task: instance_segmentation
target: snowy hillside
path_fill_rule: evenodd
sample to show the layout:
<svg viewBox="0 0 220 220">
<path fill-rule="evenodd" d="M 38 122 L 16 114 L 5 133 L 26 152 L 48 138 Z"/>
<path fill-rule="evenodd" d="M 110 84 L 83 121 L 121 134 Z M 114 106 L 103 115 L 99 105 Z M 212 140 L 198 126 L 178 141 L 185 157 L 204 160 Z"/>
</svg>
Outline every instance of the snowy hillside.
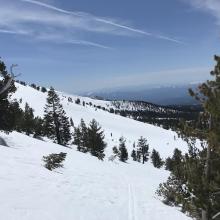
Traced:
<svg viewBox="0 0 220 220">
<path fill-rule="evenodd" d="M 97 105 L 105 105 L 110 104 L 106 101 L 96 100 L 59 93 L 63 105 L 67 115 L 73 119 L 75 126 L 79 123 L 82 117 L 87 123 L 95 118 L 100 124 L 105 131 L 107 146 L 105 160 L 101 161 L 90 155 L 77 152 L 75 145 L 70 149 L 48 142 L 37 140 L 19 133 L 15 132 L 8 134 L 0 133 L 0 136 L 4 138 L 10 147 L 6 147 L 0 146 L 0 152 L 1 156 L 0 165 L 0 191 L 1 195 L 0 200 L 0 212 L 3 219 L 8 220 L 12 220 L 16 219 L 21 220 L 58 220 L 62 219 L 69 220 L 77 219 L 86 220 L 159 220 L 162 218 L 165 220 L 183 220 L 190 219 L 175 208 L 169 207 L 164 205 L 155 194 L 156 189 L 161 182 L 165 181 L 169 174 L 168 172 L 161 169 L 154 168 L 150 162 L 144 165 L 130 160 L 126 163 L 108 161 L 108 157 L 112 154 L 112 147 L 117 144 L 119 137 L 123 135 L 126 138 L 128 150 L 130 155 L 133 143 L 141 136 L 147 137 L 150 147 L 150 151 L 154 148 L 159 151 L 162 157 L 164 158 L 172 154 L 174 148 L 178 147 L 184 152 L 187 148 L 186 143 L 177 137 L 174 132 L 119 116 L 93 107 L 89 105 L 79 105 L 75 104 L 75 100 L 79 98 L 83 101 Z M 16 84 L 18 89 L 12 98 L 22 99 L 23 108 L 26 101 L 35 111 L 35 115 L 42 116 L 47 94 L 38 91 L 30 87 Z M 56 153 L 61 152 L 67 152 L 67 157 L 64 163 L 64 168 L 51 172 L 43 167 L 42 157 L 51 153 Z M 67 101 L 70 96 L 74 102 Z"/>
<path fill-rule="evenodd" d="M 103 162 L 98 160 L 90 155 L 77 152 L 71 149 L 65 148 L 55 144 L 43 142 L 15 132 L 9 135 L 1 134 L 6 140 L 11 148 L 0 146 L 1 159 L 0 164 L 0 191 L 1 195 L 0 200 L 0 212 L 3 219 L 12 220 L 16 219 L 21 220 L 58 220 L 62 219 L 69 220 L 77 219 L 88 220 L 146 220 L 144 219 L 159 220 L 162 216 L 164 220 L 183 220 L 190 219 L 174 208 L 166 206 L 160 201 L 156 197 L 154 193 L 159 183 L 165 180 L 169 176 L 167 172 L 155 168 L 149 163 L 144 166 L 140 164 L 131 161 L 127 164 L 120 163 L 116 164 L 108 161 Z M 54 172 L 49 171 L 42 166 L 42 156 L 62 151 L 67 153 L 67 157 L 63 168 Z"/>
<path fill-rule="evenodd" d="M 110 101 L 97 100 L 85 97 L 80 97 L 58 92 L 64 108 L 68 116 L 72 118 L 74 122 L 75 126 L 78 125 L 82 117 L 88 124 L 94 117 L 99 123 L 105 131 L 106 139 L 107 144 L 110 146 L 106 149 L 108 154 L 112 153 L 112 147 L 118 143 L 118 139 L 123 135 L 127 140 L 127 144 L 129 148 L 129 151 L 132 151 L 133 143 L 137 141 L 140 136 L 147 137 L 151 149 L 154 148 L 159 151 L 162 157 L 166 157 L 172 154 L 175 147 L 177 147 L 184 151 L 188 148 L 185 142 L 178 138 L 176 133 L 151 125 L 143 123 L 113 114 L 111 114 L 101 109 L 95 108 L 93 107 L 94 105 L 99 106 L 97 105 L 105 106 L 110 105 Z M 43 116 L 44 112 L 44 108 L 46 101 L 47 93 L 43 93 L 32 88 L 28 86 L 23 86 L 16 83 L 17 91 L 12 98 L 20 99 L 22 98 L 21 106 L 24 108 L 26 101 L 35 111 L 35 116 Z M 86 104 L 85 106 L 81 105 L 75 104 L 75 99 L 80 98 L 81 102 L 92 103 L 92 106 Z M 69 102 L 67 98 L 71 98 L 74 102 Z"/>
</svg>

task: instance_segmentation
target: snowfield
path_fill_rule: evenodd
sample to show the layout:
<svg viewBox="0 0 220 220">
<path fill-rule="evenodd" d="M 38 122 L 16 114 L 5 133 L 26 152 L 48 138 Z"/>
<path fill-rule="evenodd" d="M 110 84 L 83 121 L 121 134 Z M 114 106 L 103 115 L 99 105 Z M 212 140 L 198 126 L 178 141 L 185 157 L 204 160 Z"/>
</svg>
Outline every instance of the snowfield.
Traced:
<svg viewBox="0 0 220 220">
<path fill-rule="evenodd" d="M 119 116 L 88 106 L 83 106 L 68 102 L 67 98 L 72 97 L 74 101 L 77 97 L 59 93 L 68 116 L 73 118 L 74 124 L 77 125 L 82 117 L 87 123 L 95 118 L 100 124 L 105 131 L 106 138 L 105 139 L 108 145 L 106 149 L 106 157 L 104 161 L 100 161 L 96 158 L 88 154 L 84 154 L 76 151 L 76 147 L 68 148 L 49 142 L 41 141 L 16 132 L 11 133 L 8 135 L 1 132 L 0 136 L 5 139 L 9 147 L 0 146 L 0 152 L 1 156 L 0 165 L 0 208 L 1 218 L 5 220 L 104 220 L 162 220 L 185 220 L 190 219 L 175 208 L 164 205 L 155 194 L 159 184 L 167 179 L 169 173 L 162 169 L 155 169 L 149 160 L 145 165 L 130 160 L 126 163 L 108 161 L 108 157 L 112 154 L 112 147 L 118 144 L 119 137 L 123 135 L 126 138 L 128 151 L 130 156 L 133 143 L 141 136 L 147 137 L 150 147 L 150 152 L 154 148 L 159 151 L 163 158 L 171 155 L 176 146 L 184 152 L 187 148 L 186 143 L 180 139 L 173 137 L 177 136 L 174 132 Z M 35 111 L 35 115 L 42 116 L 47 94 L 16 84 L 19 88 L 13 98 L 22 99 L 22 107 L 27 102 Z M 64 163 L 64 168 L 53 171 L 52 172 L 43 167 L 42 157 L 52 153 L 58 153 L 61 152 L 67 152 L 67 157 Z M 107 102 L 105 101 L 96 100 L 84 98 L 93 103 Z M 81 100 L 85 99 L 80 97 Z"/>
<path fill-rule="evenodd" d="M 133 143 L 137 141 L 141 136 L 146 137 L 148 141 L 150 146 L 150 151 L 154 148 L 160 152 L 161 156 L 165 158 L 172 155 L 174 148 L 180 148 L 184 152 L 188 149 L 187 145 L 182 139 L 178 138 L 176 133 L 172 131 L 165 130 L 165 129 L 148 124 L 133 120 L 98 109 L 88 105 L 84 107 L 82 104 L 83 100 L 88 103 L 90 102 L 94 105 L 108 106 L 112 103 L 108 101 L 97 100 L 85 97 L 75 96 L 59 92 L 58 92 L 63 106 L 68 116 L 72 118 L 75 126 L 78 126 L 82 117 L 87 124 L 93 119 L 96 119 L 105 131 L 106 141 L 108 144 L 108 148 L 106 149 L 106 153 L 108 156 L 112 154 L 112 147 L 118 144 L 118 139 L 122 136 L 126 137 L 128 151 L 131 152 L 133 148 Z M 12 99 L 22 100 L 21 106 L 23 110 L 26 102 L 35 110 L 35 116 L 44 116 L 44 107 L 46 103 L 47 93 L 43 93 L 32 88 L 28 86 L 24 86 L 16 83 L 17 91 L 12 97 Z M 79 97 L 81 101 L 81 105 L 75 104 L 75 100 Z M 69 97 L 73 99 L 73 103 L 67 101 Z"/>
<path fill-rule="evenodd" d="M 155 169 L 149 162 L 145 165 L 129 161 L 127 164 L 121 163 L 116 163 L 105 161 L 103 162 L 92 156 L 78 152 L 73 149 L 65 148 L 55 144 L 40 141 L 15 132 L 9 135 L 1 134 L 11 147 L 6 147 L 0 146 L 1 159 L 0 162 L 0 212 L 3 220 L 62 220 L 60 219 L 70 220 L 76 219 L 83 220 L 153 220 L 159 220 L 162 218 L 165 220 L 183 220 L 190 219 L 174 208 L 166 206 L 156 197 L 154 193 L 160 182 L 166 180 L 168 173 L 163 170 Z M 42 157 L 51 153 L 57 153 L 61 152 L 67 152 L 67 157 L 64 163 L 64 168 L 51 172 L 43 167 Z"/>
</svg>

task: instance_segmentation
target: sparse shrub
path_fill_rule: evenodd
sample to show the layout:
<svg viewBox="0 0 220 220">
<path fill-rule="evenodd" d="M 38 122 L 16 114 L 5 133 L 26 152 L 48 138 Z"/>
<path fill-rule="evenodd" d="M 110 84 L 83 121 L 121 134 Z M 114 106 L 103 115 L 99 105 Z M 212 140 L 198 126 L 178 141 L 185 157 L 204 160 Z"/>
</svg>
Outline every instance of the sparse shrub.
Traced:
<svg viewBox="0 0 220 220">
<path fill-rule="evenodd" d="M 47 89 L 45 87 L 41 87 L 41 92 L 43 92 L 43 93 L 47 92 Z"/>
<path fill-rule="evenodd" d="M 82 101 L 78 98 L 75 100 L 75 104 L 80 104 L 81 102 Z"/>
<path fill-rule="evenodd" d="M 160 156 L 159 152 L 154 149 L 153 149 L 151 157 L 152 163 L 155 168 L 161 168 L 164 164 L 164 163 Z"/>
<path fill-rule="evenodd" d="M 67 154 L 62 152 L 58 154 L 51 154 L 47 156 L 45 156 L 44 155 L 43 160 L 45 163 L 44 167 L 45 165 L 45 169 L 46 168 L 51 171 L 56 168 L 64 167 L 63 166 L 62 162 L 65 160 Z"/>
</svg>

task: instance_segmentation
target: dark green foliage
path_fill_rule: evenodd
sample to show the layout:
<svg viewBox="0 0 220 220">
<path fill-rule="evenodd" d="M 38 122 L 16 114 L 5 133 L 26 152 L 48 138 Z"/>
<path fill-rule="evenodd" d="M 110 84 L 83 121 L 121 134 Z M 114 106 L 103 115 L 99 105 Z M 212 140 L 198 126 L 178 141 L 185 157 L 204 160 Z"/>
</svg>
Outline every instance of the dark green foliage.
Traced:
<svg viewBox="0 0 220 220">
<path fill-rule="evenodd" d="M 141 136 L 138 141 L 137 148 L 136 158 L 137 158 L 139 162 L 142 162 L 143 164 L 148 161 L 149 153 L 149 146 L 146 139 Z"/>
<path fill-rule="evenodd" d="M 43 92 L 43 93 L 47 92 L 47 89 L 45 87 L 41 87 L 41 92 Z"/>
<path fill-rule="evenodd" d="M 115 110 L 110 108 L 110 112 L 113 113 L 127 117 L 132 118 L 139 121 L 152 124 L 158 126 L 162 127 L 165 129 L 171 129 L 176 131 L 180 126 L 180 121 L 183 119 L 191 122 L 195 122 L 197 120 L 199 113 L 203 110 L 201 106 L 201 105 L 177 106 L 162 106 L 142 101 L 125 101 L 127 105 L 133 106 L 132 107 L 132 109 L 125 109 L 120 106 L 124 103 L 122 103 L 119 101 L 113 101 L 112 103 L 115 108 Z"/>
<path fill-rule="evenodd" d="M 183 159 L 182 152 L 178 149 L 176 148 L 174 151 L 174 153 L 172 158 L 168 157 L 165 162 L 165 169 L 171 171 L 173 171 L 178 168 L 179 164 L 181 163 Z"/>
<path fill-rule="evenodd" d="M 15 117 L 14 113 L 18 113 L 19 115 L 20 108 L 19 110 L 19 106 L 17 102 L 9 102 L 9 98 L 16 90 L 13 79 L 9 87 L 2 93 L 0 93 L 0 130 L 3 130 L 8 132 L 13 130 L 15 128 L 16 124 L 15 120 L 14 120 L 16 116 Z M 3 61 L 0 60 L 0 76 L 4 78 L 1 80 L 0 81 L 0 91 L 2 91 L 3 87 L 4 89 L 10 80 L 11 82 L 11 77 L 6 68 L 6 66 Z"/>
<path fill-rule="evenodd" d="M 121 137 L 119 140 L 119 150 L 118 148 L 119 152 L 119 160 L 123 162 L 126 162 L 128 159 L 128 154 L 126 146 L 126 139 L 125 141 L 124 137 Z"/>
<path fill-rule="evenodd" d="M 27 82 L 16 80 L 16 83 L 18 83 L 24 86 L 28 85 L 25 83 Z"/>
<path fill-rule="evenodd" d="M 54 169 L 58 168 L 62 168 L 63 166 L 62 162 L 65 160 L 67 154 L 62 152 L 58 154 L 50 154 L 49 156 L 45 156 L 44 155 L 43 160 L 45 163 L 44 167 L 45 165 L 45 169 L 46 168 L 51 171 Z"/>
<path fill-rule="evenodd" d="M 66 145 L 71 141 L 72 137 L 72 133 L 70 131 L 70 127 L 71 127 L 69 122 L 69 118 L 66 115 L 65 111 L 63 109 L 61 116 L 60 115 L 61 119 L 61 128 L 60 126 L 61 139 L 62 145 Z"/>
<path fill-rule="evenodd" d="M 86 125 L 83 119 L 82 118 L 80 124 L 76 129 L 75 127 L 74 136 L 74 144 L 77 145 L 77 150 L 84 153 L 90 152 L 91 154 L 92 155 L 97 157 L 98 159 L 103 160 L 105 156 L 104 151 L 106 144 L 104 141 L 105 136 L 104 135 L 104 131 L 102 131 L 102 129 L 96 121 L 94 118 L 90 123 L 88 127 Z"/>
<path fill-rule="evenodd" d="M 131 156 L 133 159 L 133 161 L 137 161 L 137 155 L 135 150 L 133 148 L 131 155 Z"/>
<path fill-rule="evenodd" d="M 109 112 L 111 113 L 115 113 L 114 109 L 112 108 L 110 108 Z"/>
<path fill-rule="evenodd" d="M 3 112 L 4 117 L 1 123 L 1 119 L 0 120 L 0 128 L 2 122 L 4 125 L 4 121 L 6 126 L 7 123 L 7 127 L 4 127 L 5 132 L 6 131 L 10 131 L 14 130 L 21 131 L 20 127 L 22 118 L 23 118 L 23 110 L 19 107 L 19 103 L 17 101 L 12 101 L 8 107 L 7 112 Z M 1 115 L 0 117 L 1 118 Z"/>
<path fill-rule="evenodd" d="M 25 108 L 24 115 L 23 113 L 23 118 L 21 124 L 22 132 L 23 130 L 26 134 L 27 135 L 33 134 L 34 133 L 35 125 L 34 115 L 33 111 L 34 112 L 32 108 L 31 109 L 27 103 L 26 102 Z"/>
<path fill-rule="evenodd" d="M 113 153 L 115 157 L 119 157 L 120 153 L 117 147 L 115 146 L 112 148 L 113 152 Z"/>
<path fill-rule="evenodd" d="M 154 167 L 159 168 L 161 168 L 163 165 L 164 164 L 163 161 L 160 156 L 159 152 L 154 149 L 153 150 L 151 156 L 151 160 Z"/>
<path fill-rule="evenodd" d="M 126 147 L 126 141 L 122 136 L 119 140 L 119 147 L 115 146 L 114 146 L 112 150 L 113 150 L 113 154 L 114 158 L 119 158 L 120 161 L 125 162 L 128 160 L 128 153 Z"/>
<path fill-rule="evenodd" d="M 35 89 L 37 89 L 37 88 L 36 84 L 33 83 L 29 86 Z"/>
<path fill-rule="evenodd" d="M 106 148 L 106 144 L 104 141 L 105 136 L 104 135 L 104 131 L 100 130 L 102 129 L 96 121 L 94 118 L 90 123 L 88 129 L 88 141 L 87 146 L 88 144 L 89 151 L 92 155 L 97 157 L 102 160 L 103 160 L 105 156 L 104 152 L 105 146 Z"/>
<path fill-rule="evenodd" d="M 174 152 L 174 156 L 166 160 L 166 168 L 171 171 L 171 175 L 166 183 L 161 184 L 157 194 L 162 196 L 165 202 L 168 204 L 182 207 L 182 211 L 188 214 L 198 220 L 211 220 L 220 210 L 220 130 L 220 57 L 214 56 L 217 64 L 211 74 L 215 78 L 202 84 L 201 84 L 196 91 L 190 90 L 190 95 L 194 97 L 203 107 L 204 111 L 200 115 L 196 123 L 184 123 L 179 133 L 188 143 L 189 147 L 188 153 L 184 155 L 177 151 Z M 196 138 L 200 139 L 202 144 L 201 148 L 197 150 L 195 143 Z M 219 219 L 218 215 L 215 219 Z"/>
<path fill-rule="evenodd" d="M 34 137 L 36 138 L 40 138 L 38 137 L 44 136 L 45 131 L 44 130 L 44 123 L 43 119 L 39 117 L 35 117 L 34 120 Z"/>
<path fill-rule="evenodd" d="M 76 146 L 77 144 L 77 150 L 81 152 L 85 153 L 89 151 L 88 140 L 88 128 L 87 128 L 85 123 L 83 119 L 81 119 L 80 125 L 76 128 L 74 130 L 74 142 L 73 142 Z"/>
<path fill-rule="evenodd" d="M 78 97 L 75 102 L 76 104 L 80 104 L 81 102 L 81 101 Z"/>
<path fill-rule="evenodd" d="M 70 118 L 70 124 L 73 128 L 74 127 L 74 123 L 72 118 Z"/>
<path fill-rule="evenodd" d="M 44 123 L 45 131 L 45 135 L 51 138 L 59 144 L 63 145 L 67 145 L 71 139 L 71 135 L 70 128 L 69 118 L 67 117 L 62 105 L 60 104 L 60 100 L 54 89 L 51 87 L 48 93 L 47 103 L 45 108 Z"/>
<path fill-rule="evenodd" d="M 77 146 L 77 150 L 80 151 L 81 151 L 81 135 L 80 128 L 78 127 L 76 128 L 74 128 L 74 132 L 73 137 L 74 139 L 73 144 Z"/>
<path fill-rule="evenodd" d="M 5 131 L 9 131 L 16 130 L 20 132 L 24 132 L 28 135 L 32 134 L 36 134 L 37 136 L 37 133 L 42 135 L 42 133 L 43 127 L 39 128 L 39 124 L 40 118 L 34 118 L 33 109 L 29 107 L 30 106 L 26 103 L 24 112 L 19 106 L 19 103 L 15 100 L 9 102 L 9 98 L 16 90 L 13 79 L 10 85 L 10 86 L 5 92 L 0 94 L 0 129 L 4 130 Z M 7 70 L 5 65 L 4 62 L 0 61 L 0 72 L 2 77 L 3 75 L 3 80 L 0 81 L 0 90 L 5 86 L 10 79 L 10 75 Z M 17 82 L 25 86 L 26 84 L 23 82 Z M 22 99 L 20 99 L 19 102 L 22 103 Z M 40 131 L 39 129 L 41 129 L 41 133 Z M 42 120 L 41 123 L 42 125 Z"/>
<path fill-rule="evenodd" d="M 171 171 L 173 168 L 173 163 L 172 158 L 168 157 L 165 161 L 165 165 L 164 163 L 165 167 L 165 169 Z"/>
<path fill-rule="evenodd" d="M 42 136 L 44 136 L 44 123 L 42 118 L 38 117 L 34 117 L 34 111 L 26 102 L 25 109 L 24 111 L 20 110 L 22 109 L 14 108 L 19 110 L 14 111 L 14 113 L 13 113 L 15 125 L 14 130 L 21 132 L 23 132 L 27 135 L 31 135 L 31 134 L 36 138 Z"/>
<path fill-rule="evenodd" d="M 188 212 L 193 217 L 197 219 L 201 219 L 201 205 L 205 198 L 203 196 L 201 192 L 204 190 L 204 183 L 203 172 L 205 164 L 203 160 L 201 160 L 201 156 L 206 153 L 203 151 L 191 154 L 188 153 L 183 156 L 180 151 L 176 149 L 172 158 L 170 158 L 165 162 L 171 172 L 171 174 L 166 182 L 160 185 L 158 191 L 157 190 L 158 195 L 163 197 L 163 200 L 165 204 L 173 206 L 181 206 L 183 212 Z M 166 162 L 169 161 L 169 163 Z"/>
</svg>

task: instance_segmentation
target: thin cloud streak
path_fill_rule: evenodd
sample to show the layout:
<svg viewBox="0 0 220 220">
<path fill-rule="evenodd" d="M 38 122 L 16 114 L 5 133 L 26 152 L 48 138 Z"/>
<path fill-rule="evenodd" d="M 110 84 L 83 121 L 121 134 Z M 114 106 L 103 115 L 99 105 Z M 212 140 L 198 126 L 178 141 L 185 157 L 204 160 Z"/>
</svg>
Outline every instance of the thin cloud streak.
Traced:
<svg viewBox="0 0 220 220">
<path fill-rule="evenodd" d="M 26 36 L 30 35 L 30 32 L 23 30 L 15 30 L 1 29 L 0 27 L 0 33 L 5 34 L 20 35 L 28 35 Z"/>
<path fill-rule="evenodd" d="M 86 46 L 97 47 L 103 49 L 113 50 L 112 49 L 114 48 L 108 47 L 104 45 L 89 41 L 79 40 L 73 40 L 68 43 L 82 45 Z"/>
<path fill-rule="evenodd" d="M 44 3 L 34 0 L 22 0 L 20 1 L 25 2 L 33 4 L 53 10 L 58 12 L 65 13 L 65 14 L 77 16 L 83 18 L 83 17 L 102 23 L 106 24 L 122 29 L 127 30 L 132 32 L 150 37 L 153 37 L 159 39 L 168 41 L 179 44 L 185 44 L 185 43 L 177 39 L 162 35 L 158 35 L 148 32 L 135 28 L 117 23 L 110 20 L 104 19 L 105 18 L 100 18 L 90 14 L 82 12 L 74 12 L 66 10 Z"/>
<path fill-rule="evenodd" d="M 10 30 L 0 29 L 0 33 L 7 34 L 22 34 L 18 31 L 14 31 Z"/>
</svg>

